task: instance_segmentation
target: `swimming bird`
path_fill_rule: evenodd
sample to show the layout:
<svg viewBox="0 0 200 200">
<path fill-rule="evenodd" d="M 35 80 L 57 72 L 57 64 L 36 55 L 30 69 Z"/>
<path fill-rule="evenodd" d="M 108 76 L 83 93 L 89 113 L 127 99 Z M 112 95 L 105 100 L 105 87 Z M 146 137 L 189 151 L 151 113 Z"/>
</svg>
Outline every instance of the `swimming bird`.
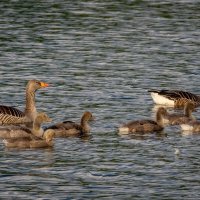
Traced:
<svg viewBox="0 0 200 200">
<path fill-rule="evenodd" d="M 163 122 L 166 124 L 173 125 L 177 125 L 181 124 L 186 123 L 192 120 L 195 120 L 194 115 L 193 117 L 192 113 L 195 109 L 195 105 L 193 103 L 189 102 L 188 101 L 185 105 L 184 109 L 184 113 L 182 114 L 178 114 L 174 113 L 172 114 L 168 113 L 166 109 L 162 107 L 161 107 L 157 110 L 162 110 L 162 114 Z"/>
<path fill-rule="evenodd" d="M 43 137 L 44 138 L 34 137 L 14 138 L 8 139 L 4 139 L 3 141 L 6 147 L 11 148 L 39 148 L 52 147 L 53 145 L 54 130 L 50 129 L 46 131 L 45 130 Z"/>
<path fill-rule="evenodd" d="M 50 129 L 49 128 L 54 130 L 55 132 L 55 137 L 61 137 L 78 136 L 87 136 L 89 133 L 91 129 L 89 125 L 89 122 L 95 119 L 91 112 L 85 111 L 87 112 L 84 112 L 81 118 L 81 120 L 80 124 L 76 123 L 72 121 L 64 121 L 60 123 L 58 123 L 47 128 L 46 130 Z"/>
<path fill-rule="evenodd" d="M 35 136 L 38 137 L 42 138 L 43 134 L 44 134 L 44 130 L 42 129 L 41 124 L 47 122 L 51 122 L 51 120 L 45 113 L 41 112 L 42 113 L 38 113 L 33 123 L 33 127 L 32 128 L 28 128 L 23 126 L 16 126 L 18 125 L 4 126 L 0 127 L 0 138 L 8 139 L 11 138 L 31 138 Z"/>
<path fill-rule="evenodd" d="M 10 125 L 8 126 L 0 126 L 0 137 L 1 139 L 16 138 L 27 137 L 31 137 L 32 133 L 30 129 L 26 127 L 14 125 Z"/>
<path fill-rule="evenodd" d="M 163 130 L 164 128 L 163 119 L 162 115 L 163 115 L 162 111 L 163 112 L 162 108 L 160 111 L 159 108 L 156 114 L 156 121 L 150 119 L 146 119 L 142 120 L 131 121 L 127 123 L 122 125 L 122 126 L 118 128 L 119 133 L 122 134 L 137 133 L 137 132 L 141 133 L 145 133 L 158 132 Z"/>
<path fill-rule="evenodd" d="M 53 121 L 52 120 L 46 113 L 42 112 L 38 113 L 33 123 L 33 129 L 32 127 L 31 131 L 34 136 L 40 137 L 42 138 L 45 133 L 44 129 L 41 127 L 42 123 L 49 122 Z"/>
<path fill-rule="evenodd" d="M 29 80 L 26 87 L 26 103 L 24 112 L 21 111 L 13 107 L 2 105 L 0 105 L 0 125 L 13 124 L 17 124 L 32 123 L 34 120 L 36 116 L 37 112 L 35 104 L 35 92 L 39 89 L 44 88 L 49 86 L 47 83 L 38 81 L 39 80 Z"/>
<path fill-rule="evenodd" d="M 24 137 L 19 137 L 7 139 L 4 139 L 3 142 L 4 142 L 6 147 L 10 147 L 27 148 L 38 148 L 54 146 L 53 145 L 54 130 L 53 129 L 49 129 L 45 131 L 41 128 L 41 124 L 45 122 L 50 122 L 51 120 L 45 113 L 41 112 L 42 113 L 38 113 L 33 123 L 33 128 L 26 133 L 28 134 Z"/>
<path fill-rule="evenodd" d="M 196 107 L 200 105 L 200 96 L 198 96 L 192 93 L 184 91 L 178 90 L 152 90 L 154 89 L 147 91 L 150 92 L 151 96 L 153 100 L 156 104 L 164 105 L 176 107 L 184 107 L 187 102 L 192 102 Z"/>
</svg>

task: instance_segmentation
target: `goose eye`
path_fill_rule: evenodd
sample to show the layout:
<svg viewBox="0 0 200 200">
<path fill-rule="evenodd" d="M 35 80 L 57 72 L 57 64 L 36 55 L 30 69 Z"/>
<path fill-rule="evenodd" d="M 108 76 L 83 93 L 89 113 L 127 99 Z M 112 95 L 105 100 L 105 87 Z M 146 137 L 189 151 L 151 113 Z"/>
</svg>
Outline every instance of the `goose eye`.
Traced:
<svg viewBox="0 0 200 200">
<path fill-rule="evenodd" d="M 38 81 L 36 81 L 36 85 L 37 84 L 41 86 L 41 83 Z"/>
</svg>

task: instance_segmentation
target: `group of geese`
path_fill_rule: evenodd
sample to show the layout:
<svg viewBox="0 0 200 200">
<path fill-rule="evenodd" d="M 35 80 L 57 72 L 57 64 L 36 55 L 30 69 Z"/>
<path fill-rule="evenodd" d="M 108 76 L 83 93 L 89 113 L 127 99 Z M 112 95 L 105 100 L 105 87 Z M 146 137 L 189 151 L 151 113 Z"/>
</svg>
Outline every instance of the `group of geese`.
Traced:
<svg viewBox="0 0 200 200">
<path fill-rule="evenodd" d="M 89 122 L 94 120 L 92 113 L 87 111 L 83 113 L 79 124 L 71 121 L 64 121 L 42 129 L 42 124 L 48 122 L 52 121 L 46 113 L 37 111 L 35 103 L 35 92 L 39 89 L 48 87 L 50 84 L 36 80 L 31 80 L 27 82 L 26 91 L 26 103 L 24 112 L 12 107 L 0 105 L 0 137 L 3 141 L 6 147 L 13 148 L 34 148 L 53 147 L 53 137 L 66 137 L 73 136 L 82 137 L 87 136 L 90 132 Z M 184 107 L 184 114 L 170 114 L 165 107 L 159 107 L 156 113 L 156 120 L 148 119 L 131 121 L 119 127 L 118 130 L 120 134 L 125 134 L 136 133 L 141 134 L 162 131 L 166 125 L 180 125 L 183 130 L 188 130 L 194 132 L 200 132 L 200 122 L 195 119 L 192 114 L 196 107 L 200 105 L 200 97 L 194 94 L 188 92 L 177 90 L 149 90 L 153 99 L 156 104 L 177 107 Z"/>
<path fill-rule="evenodd" d="M 35 94 L 38 89 L 45 88 L 50 84 L 36 80 L 31 80 L 27 82 L 26 91 L 26 103 L 24 112 L 12 107 L 1 105 L 0 108 L 0 137 L 3 141 L 6 147 L 15 148 L 15 147 L 24 148 L 34 148 L 53 147 L 53 137 L 84 136 L 90 133 L 90 127 L 88 122 L 93 120 L 94 118 L 90 112 L 84 112 L 82 118 L 80 124 L 70 121 L 65 121 L 50 126 L 44 129 L 42 128 L 42 124 L 48 122 L 52 121 L 46 113 L 42 112 L 37 112 L 35 101 Z"/>
<path fill-rule="evenodd" d="M 196 133 L 200 132 L 200 121 L 197 121 L 193 115 L 192 114 L 196 107 L 200 105 L 200 97 L 192 93 L 179 90 L 149 90 L 149 91 L 154 102 L 159 105 L 158 109 L 157 110 L 155 120 L 147 119 L 128 122 L 128 123 L 123 125 L 119 128 L 119 132 L 122 134 L 133 133 L 145 133 L 158 132 L 163 130 L 165 126 L 170 125 L 180 125 L 181 129 L 184 131 L 189 131 L 195 133 L 196 131 Z M 183 113 L 169 113 L 165 107 L 181 108 L 185 108 Z"/>
</svg>

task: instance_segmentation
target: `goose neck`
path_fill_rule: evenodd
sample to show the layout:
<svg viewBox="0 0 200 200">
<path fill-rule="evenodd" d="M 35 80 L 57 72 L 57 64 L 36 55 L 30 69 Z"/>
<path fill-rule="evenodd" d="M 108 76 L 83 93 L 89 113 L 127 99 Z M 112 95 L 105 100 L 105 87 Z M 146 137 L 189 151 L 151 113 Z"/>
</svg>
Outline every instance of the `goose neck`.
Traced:
<svg viewBox="0 0 200 200">
<path fill-rule="evenodd" d="M 85 133 L 89 133 L 90 129 L 90 127 L 88 123 L 88 121 L 83 118 L 81 120 L 81 124 L 82 132 Z"/>
<path fill-rule="evenodd" d="M 26 90 L 26 101 L 25 114 L 33 120 L 34 120 L 36 112 L 35 101 L 35 91 L 30 91 L 29 88 Z"/>
<path fill-rule="evenodd" d="M 162 113 L 158 111 L 156 114 L 156 121 L 160 126 L 164 127 L 164 119 L 166 114 Z"/>
</svg>

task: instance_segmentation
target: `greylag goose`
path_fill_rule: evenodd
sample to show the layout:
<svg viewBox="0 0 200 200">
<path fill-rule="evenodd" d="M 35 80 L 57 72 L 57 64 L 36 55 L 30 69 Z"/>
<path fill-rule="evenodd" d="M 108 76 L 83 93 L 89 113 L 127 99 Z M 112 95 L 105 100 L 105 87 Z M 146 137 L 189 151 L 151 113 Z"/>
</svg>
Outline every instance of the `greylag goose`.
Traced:
<svg viewBox="0 0 200 200">
<path fill-rule="evenodd" d="M 200 104 L 200 96 L 198 96 L 192 93 L 184 91 L 178 90 L 149 90 L 148 93 L 149 91 L 153 100 L 156 104 L 164 105 L 176 107 L 184 107 L 184 105 L 188 102 L 192 102 L 195 106 L 199 106 Z"/>
<path fill-rule="evenodd" d="M 161 107 L 157 110 L 162 110 L 162 114 L 163 122 L 166 124 L 173 125 L 177 125 L 181 124 L 186 123 L 192 120 L 195 120 L 194 115 L 193 117 L 192 113 L 195 109 L 195 105 L 193 103 L 189 102 L 187 104 L 186 102 L 184 109 L 184 113 L 182 114 L 177 114 L 173 113 L 173 114 L 168 113 L 166 109 L 162 107 Z"/>
<path fill-rule="evenodd" d="M 45 131 L 41 128 L 41 124 L 45 122 L 49 122 L 52 120 L 44 113 L 38 113 L 33 123 L 33 127 L 30 132 L 27 132 L 27 136 L 23 137 L 19 137 L 7 139 L 4 139 L 3 142 L 4 142 L 6 147 L 10 147 L 15 148 L 13 147 L 24 148 L 36 148 L 49 147 L 53 146 L 53 142 L 52 140 L 54 136 L 54 131 L 53 129 L 49 129 Z"/>
<path fill-rule="evenodd" d="M 13 126 L 15 125 L 8 126 L 4 126 L 0 127 L 0 138 L 8 139 L 11 138 L 31 138 L 35 136 L 40 138 L 43 136 L 44 132 L 45 131 L 41 128 L 41 124 L 47 122 L 51 122 L 51 119 L 44 113 L 38 113 L 33 123 L 33 127 L 30 129 L 26 127 L 20 126 Z"/>
<path fill-rule="evenodd" d="M 58 123 L 47 128 L 47 130 L 49 129 L 53 129 L 55 132 L 55 137 L 60 137 L 77 136 L 85 136 L 89 134 L 91 127 L 90 129 L 89 122 L 93 120 L 94 120 L 94 118 L 91 112 L 85 111 L 81 118 L 81 123 L 79 124 L 76 123 L 71 121 L 66 121 L 59 123 Z"/>
<path fill-rule="evenodd" d="M 45 130 L 43 137 L 44 138 L 32 137 L 18 138 L 4 139 L 3 141 L 6 147 L 11 148 L 39 148 L 52 147 L 53 145 L 54 130 L 50 129 L 46 131 Z"/>
<path fill-rule="evenodd" d="M 157 113 L 156 114 L 156 121 L 148 119 L 141 120 L 131 121 L 127 123 L 122 125 L 122 126 L 118 128 L 119 134 L 124 134 L 135 133 L 139 132 L 140 133 L 145 133 L 158 132 L 163 130 L 164 128 L 163 119 L 162 114 L 163 116 L 163 110 L 158 109 Z"/>
<path fill-rule="evenodd" d="M 37 89 L 48 87 L 48 84 L 44 82 L 42 82 L 35 80 L 30 80 L 27 85 L 26 88 L 26 102 L 25 111 L 23 112 L 13 107 L 6 106 L 2 105 L 0 105 L 0 125 L 11 124 L 18 124 L 29 123 L 33 122 L 36 116 L 37 112 L 35 104 L 35 93 Z"/>
</svg>

